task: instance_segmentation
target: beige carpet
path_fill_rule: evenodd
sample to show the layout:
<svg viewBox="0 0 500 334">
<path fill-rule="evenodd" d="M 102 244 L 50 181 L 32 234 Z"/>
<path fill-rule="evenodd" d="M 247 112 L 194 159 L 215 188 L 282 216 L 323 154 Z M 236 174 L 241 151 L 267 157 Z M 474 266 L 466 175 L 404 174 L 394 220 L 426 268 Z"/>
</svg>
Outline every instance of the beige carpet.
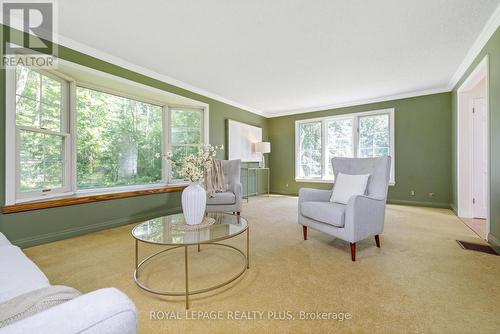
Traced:
<svg viewBox="0 0 500 334">
<path fill-rule="evenodd" d="M 448 210 L 397 206 L 388 206 L 385 231 L 381 237 L 382 249 L 376 249 L 374 239 L 368 239 L 358 244 L 357 262 L 351 263 L 348 244 L 324 234 L 311 230 L 308 241 L 302 241 L 302 229 L 296 222 L 297 198 L 275 196 L 252 198 L 244 208 L 243 215 L 249 220 L 251 229 L 251 268 L 243 278 L 221 293 L 192 297 L 191 311 L 220 311 L 225 320 L 185 320 L 184 299 L 158 297 L 147 293 L 137 287 L 132 278 L 134 263 L 134 243 L 130 233 L 132 225 L 122 227 L 26 249 L 26 254 L 39 265 L 53 284 L 65 284 L 86 292 L 113 285 L 128 294 L 138 307 L 141 333 L 239 333 L 289 332 L 304 333 L 352 332 L 361 333 L 500 333 L 500 257 L 463 250 L 456 244 L 455 239 L 482 242 L 478 237 Z M 198 253 L 194 249 L 191 253 L 191 286 L 195 288 L 234 273 L 241 260 L 226 250 L 207 248 Z M 143 277 L 156 287 L 181 289 L 183 280 L 183 254 L 180 250 L 156 261 L 160 264 L 146 269 Z M 351 320 L 299 320 L 300 312 L 348 312 L 353 316 Z M 228 320 L 229 313 L 239 311 L 264 311 L 263 320 Z M 160 312 L 179 311 L 181 320 L 150 320 L 151 312 Z M 294 316 L 295 320 L 279 320 L 286 312 Z M 232 243 L 244 247 L 244 236 Z M 142 254 L 152 250 L 142 247 Z"/>
</svg>

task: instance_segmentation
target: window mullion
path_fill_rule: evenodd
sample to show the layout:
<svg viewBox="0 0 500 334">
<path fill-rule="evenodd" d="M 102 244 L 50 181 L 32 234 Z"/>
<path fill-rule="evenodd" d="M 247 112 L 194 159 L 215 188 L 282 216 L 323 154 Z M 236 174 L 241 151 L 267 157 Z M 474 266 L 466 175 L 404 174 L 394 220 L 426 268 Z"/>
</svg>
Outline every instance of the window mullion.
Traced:
<svg viewBox="0 0 500 334">
<path fill-rule="evenodd" d="M 359 153 L 358 154 L 359 146 L 359 116 L 355 116 L 354 118 L 353 116 L 353 157 L 358 157 Z"/>
<path fill-rule="evenodd" d="M 42 75 L 39 75 L 39 85 L 38 94 L 37 98 L 38 98 L 36 102 L 36 106 L 39 110 L 38 111 L 38 124 L 41 129 L 42 125 L 42 112 L 41 108 L 42 94 L 42 83 L 43 85 Z"/>
<path fill-rule="evenodd" d="M 40 133 L 49 135 L 53 135 L 58 136 L 65 137 L 70 135 L 70 133 L 66 132 L 55 131 L 43 128 L 34 127 L 21 125 L 16 125 L 17 128 L 23 131 L 26 131 Z"/>
<path fill-rule="evenodd" d="M 295 122 L 295 178 L 299 178 L 301 177 L 300 173 L 300 169 L 299 167 L 301 163 L 301 158 L 300 137 L 300 124 L 297 122 Z"/>
<path fill-rule="evenodd" d="M 162 155 L 165 156 L 167 152 L 172 150 L 170 137 L 171 135 L 171 131 L 170 124 L 171 126 L 170 110 L 168 105 L 163 105 L 162 122 L 162 131 L 163 129 L 162 138 Z M 171 170 L 170 163 L 162 157 L 161 166 L 162 164 L 162 181 L 168 183 L 171 178 Z"/>
<path fill-rule="evenodd" d="M 67 86 L 68 91 L 67 92 L 68 95 L 66 99 L 67 103 L 67 107 L 66 112 L 68 131 L 70 135 L 69 143 L 67 144 L 68 148 L 68 160 L 66 164 L 65 169 L 69 174 L 67 178 L 68 182 L 69 190 L 75 194 L 77 190 L 77 139 L 76 126 L 77 114 L 76 105 L 77 107 L 76 98 L 76 81 L 71 81 Z"/>
<path fill-rule="evenodd" d="M 321 158 L 322 163 L 321 170 L 321 179 L 325 179 L 326 177 L 326 169 L 328 165 L 326 161 L 328 158 L 326 144 L 326 130 L 327 132 L 326 125 L 326 120 L 322 120 L 321 125 L 321 154 L 322 160 Z"/>
<path fill-rule="evenodd" d="M 13 69 L 5 69 L 5 80 L 6 86 L 5 95 L 5 204 L 7 205 L 15 203 L 16 199 L 18 179 L 19 179 L 17 166 L 18 162 L 18 143 L 17 136 L 18 130 L 16 124 L 16 71 Z"/>
<path fill-rule="evenodd" d="M 15 187 L 15 198 L 17 199 L 21 193 L 21 164 L 20 160 L 21 150 L 20 130 L 18 126 L 15 126 L 16 130 L 15 131 L 15 153 L 16 151 L 15 158 L 15 180 L 16 178 Z"/>
</svg>

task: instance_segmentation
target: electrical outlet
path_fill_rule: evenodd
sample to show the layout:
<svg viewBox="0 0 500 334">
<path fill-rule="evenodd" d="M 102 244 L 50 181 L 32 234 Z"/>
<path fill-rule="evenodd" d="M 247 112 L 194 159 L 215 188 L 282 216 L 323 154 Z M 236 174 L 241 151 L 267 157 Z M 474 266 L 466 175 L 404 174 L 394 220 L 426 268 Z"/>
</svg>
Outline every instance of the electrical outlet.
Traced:
<svg viewBox="0 0 500 334">
<path fill-rule="evenodd" d="M 415 196 L 415 190 L 411 190 L 410 193 L 411 196 Z"/>
<path fill-rule="evenodd" d="M 288 183 L 284 186 L 289 187 Z"/>
<path fill-rule="evenodd" d="M 433 192 L 430 192 L 428 193 L 429 197 L 432 197 L 430 198 L 434 197 L 434 193 Z"/>
</svg>

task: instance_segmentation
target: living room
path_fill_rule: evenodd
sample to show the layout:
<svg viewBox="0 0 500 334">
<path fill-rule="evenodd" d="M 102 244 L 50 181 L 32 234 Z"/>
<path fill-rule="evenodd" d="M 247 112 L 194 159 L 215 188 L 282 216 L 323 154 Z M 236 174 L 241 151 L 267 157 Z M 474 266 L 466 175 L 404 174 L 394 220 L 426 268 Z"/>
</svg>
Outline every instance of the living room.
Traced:
<svg viewBox="0 0 500 334">
<path fill-rule="evenodd" d="M 2 1 L 2 65 L 0 71 L 1 139 L 0 148 L 0 333 L 48 333 L 273 332 L 499 333 L 500 245 L 500 0 L 446 0 L 413 2 L 275 1 L 153 1 L 147 4 L 131 1 L 44 1 Z"/>
</svg>

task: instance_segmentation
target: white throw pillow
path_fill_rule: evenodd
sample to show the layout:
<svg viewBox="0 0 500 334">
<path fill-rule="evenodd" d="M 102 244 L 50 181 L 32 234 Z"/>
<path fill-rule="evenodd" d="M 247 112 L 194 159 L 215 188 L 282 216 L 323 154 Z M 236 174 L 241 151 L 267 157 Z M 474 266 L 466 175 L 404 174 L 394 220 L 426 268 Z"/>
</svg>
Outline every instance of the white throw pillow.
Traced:
<svg viewBox="0 0 500 334">
<path fill-rule="evenodd" d="M 370 174 L 353 175 L 338 173 L 335 183 L 332 195 L 329 202 L 334 202 L 343 204 L 347 204 L 349 200 L 352 196 L 364 195 L 366 190 L 367 184 Z"/>
</svg>

